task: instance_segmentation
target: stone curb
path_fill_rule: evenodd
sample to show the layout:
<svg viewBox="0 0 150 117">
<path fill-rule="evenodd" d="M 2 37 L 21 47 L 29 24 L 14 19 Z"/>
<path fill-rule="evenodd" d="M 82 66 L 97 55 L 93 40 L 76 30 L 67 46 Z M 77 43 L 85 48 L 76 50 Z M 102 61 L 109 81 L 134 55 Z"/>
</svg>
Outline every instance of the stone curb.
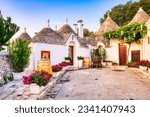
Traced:
<svg viewBox="0 0 150 117">
<path fill-rule="evenodd" d="M 17 97 L 14 99 L 19 100 L 23 100 L 21 99 L 28 100 L 40 100 L 44 98 L 47 94 L 57 83 L 68 71 L 73 71 L 79 69 L 77 68 L 71 67 L 67 67 L 67 68 L 59 72 L 53 74 L 55 74 L 55 75 L 51 81 L 43 88 L 41 93 L 38 95 L 34 95 L 30 94 L 30 92 L 25 91 L 23 92 L 21 88 L 23 87 L 20 87 L 17 92 L 14 93 L 18 95 L 19 96 L 15 96 Z"/>
<path fill-rule="evenodd" d="M 147 71 L 143 71 L 138 68 L 127 68 L 131 70 L 137 71 L 145 75 L 150 79 L 150 75 Z"/>
</svg>

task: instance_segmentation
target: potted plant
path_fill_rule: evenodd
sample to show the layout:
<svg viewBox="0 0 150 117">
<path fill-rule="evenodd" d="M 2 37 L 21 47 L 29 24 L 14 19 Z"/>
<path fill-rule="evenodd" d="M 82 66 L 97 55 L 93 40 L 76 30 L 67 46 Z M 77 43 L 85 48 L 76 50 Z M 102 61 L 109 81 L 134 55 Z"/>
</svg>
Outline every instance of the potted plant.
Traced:
<svg viewBox="0 0 150 117">
<path fill-rule="evenodd" d="M 147 64 L 150 62 L 147 60 L 140 60 L 142 61 L 137 61 L 136 64 L 140 67 L 138 68 L 144 71 L 148 70 L 147 69 Z"/>
<path fill-rule="evenodd" d="M 137 66 L 135 62 L 133 62 L 131 61 L 127 63 L 126 66 L 129 67 L 133 68 L 137 68 Z"/>
<path fill-rule="evenodd" d="M 92 65 L 94 67 L 101 67 L 102 66 L 101 61 L 101 55 L 99 49 L 94 49 L 91 51 Z"/>
<path fill-rule="evenodd" d="M 105 60 L 106 64 L 106 66 L 112 66 L 112 61 L 108 60 Z"/>
<path fill-rule="evenodd" d="M 65 62 L 70 63 L 71 57 L 69 56 L 67 57 L 65 57 Z"/>
<path fill-rule="evenodd" d="M 112 66 L 118 66 L 118 63 L 115 61 L 113 61 L 112 64 Z"/>
<path fill-rule="evenodd" d="M 147 65 L 148 69 L 148 73 L 150 73 L 150 61 Z"/>
<path fill-rule="evenodd" d="M 80 56 L 77 57 L 78 61 L 78 67 L 81 68 L 83 67 L 83 61 L 84 57 Z"/>
<path fill-rule="evenodd" d="M 23 81 L 24 85 L 29 85 L 30 86 L 30 90 L 31 94 L 38 94 L 42 91 L 41 88 L 42 86 L 46 86 L 51 79 L 52 78 L 52 74 L 47 73 L 49 72 L 41 71 L 37 71 L 33 72 L 31 75 L 27 76 L 23 76 L 22 79 L 23 77 Z"/>
</svg>

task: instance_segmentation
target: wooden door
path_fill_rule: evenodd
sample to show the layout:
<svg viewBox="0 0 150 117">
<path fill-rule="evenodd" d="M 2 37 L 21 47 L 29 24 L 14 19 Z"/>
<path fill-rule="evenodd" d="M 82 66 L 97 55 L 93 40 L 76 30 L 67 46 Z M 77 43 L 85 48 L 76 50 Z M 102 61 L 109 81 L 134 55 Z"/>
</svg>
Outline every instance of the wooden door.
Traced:
<svg viewBox="0 0 150 117">
<path fill-rule="evenodd" d="M 126 62 L 127 58 L 127 53 L 126 46 L 124 45 L 120 45 L 119 43 L 119 65 L 125 65 L 127 61 Z"/>
<path fill-rule="evenodd" d="M 132 51 L 131 52 L 131 60 L 134 62 L 136 62 L 140 60 L 140 50 L 134 50 Z"/>
<path fill-rule="evenodd" d="M 74 59 L 73 61 L 74 55 L 74 47 L 73 46 L 69 46 L 69 56 L 71 57 L 71 61 L 70 62 L 72 66 L 73 64 Z"/>
</svg>

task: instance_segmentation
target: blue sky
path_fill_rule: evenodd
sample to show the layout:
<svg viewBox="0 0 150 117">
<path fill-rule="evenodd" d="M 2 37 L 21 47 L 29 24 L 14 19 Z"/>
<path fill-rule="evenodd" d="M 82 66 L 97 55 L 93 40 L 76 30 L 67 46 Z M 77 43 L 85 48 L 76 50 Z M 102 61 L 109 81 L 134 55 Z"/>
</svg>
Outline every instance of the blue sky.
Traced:
<svg viewBox="0 0 150 117">
<path fill-rule="evenodd" d="M 116 5 L 125 3 L 130 0 L 0 0 L 0 9 L 4 17 L 9 16 L 12 18 L 13 22 L 15 22 L 21 28 L 20 32 L 23 31 L 24 27 L 28 28 L 27 29 L 27 31 L 32 37 L 34 34 L 34 32 L 38 32 L 43 28 L 47 26 L 47 21 L 49 18 L 51 22 L 50 24 L 51 28 L 55 29 L 56 24 L 57 25 L 59 29 L 65 22 L 66 17 L 67 18 L 69 23 L 71 26 L 79 20 L 82 19 L 85 27 L 92 31 L 97 31 L 100 26 L 99 19 L 103 16 L 106 11 L 111 9 L 112 7 Z M 135 1 L 139 1 L 137 0 L 132 0 Z"/>
</svg>

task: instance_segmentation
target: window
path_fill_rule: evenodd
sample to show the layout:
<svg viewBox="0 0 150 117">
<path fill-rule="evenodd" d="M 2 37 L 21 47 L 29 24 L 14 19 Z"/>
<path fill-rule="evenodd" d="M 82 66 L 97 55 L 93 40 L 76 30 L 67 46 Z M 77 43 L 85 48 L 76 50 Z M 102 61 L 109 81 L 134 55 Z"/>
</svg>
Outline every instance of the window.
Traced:
<svg viewBox="0 0 150 117">
<path fill-rule="evenodd" d="M 50 59 L 50 51 L 41 51 L 41 59 Z"/>
<path fill-rule="evenodd" d="M 150 36 L 148 36 L 148 44 L 150 44 Z"/>
</svg>

